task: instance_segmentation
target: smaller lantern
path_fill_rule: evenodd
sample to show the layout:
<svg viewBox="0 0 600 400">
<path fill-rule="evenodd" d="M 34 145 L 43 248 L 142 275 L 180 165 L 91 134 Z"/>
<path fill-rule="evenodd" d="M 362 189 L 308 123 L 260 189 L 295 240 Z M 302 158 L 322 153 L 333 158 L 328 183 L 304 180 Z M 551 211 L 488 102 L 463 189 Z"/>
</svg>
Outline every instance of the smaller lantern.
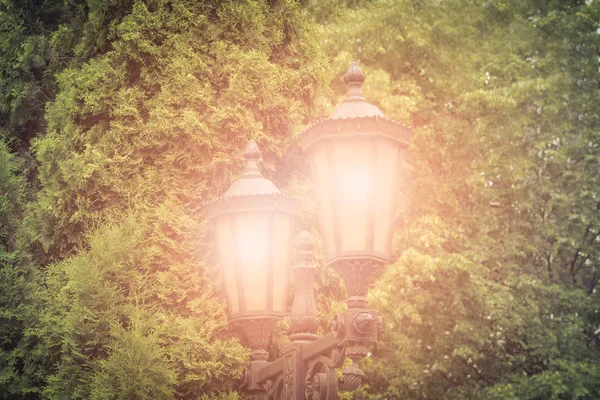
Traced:
<svg viewBox="0 0 600 400">
<path fill-rule="evenodd" d="M 214 221 L 220 262 L 228 301 L 230 318 L 233 323 L 241 325 L 246 331 L 251 347 L 261 350 L 261 355 L 255 354 L 255 358 L 260 358 L 267 353 L 263 351 L 268 341 L 273 322 L 285 316 L 287 307 L 290 255 L 295 216 L 299 213 L 299 204 L 297 200 L 281 193 L 272 182 L 261 175 L 257 162 L 261 154 L 255 142 L 250 140 L 245 151 L 246 165 L 243 176 L 238 180 L 234 181 L 222 198 L 206 204 L 205 214 Z"/>
</svg>

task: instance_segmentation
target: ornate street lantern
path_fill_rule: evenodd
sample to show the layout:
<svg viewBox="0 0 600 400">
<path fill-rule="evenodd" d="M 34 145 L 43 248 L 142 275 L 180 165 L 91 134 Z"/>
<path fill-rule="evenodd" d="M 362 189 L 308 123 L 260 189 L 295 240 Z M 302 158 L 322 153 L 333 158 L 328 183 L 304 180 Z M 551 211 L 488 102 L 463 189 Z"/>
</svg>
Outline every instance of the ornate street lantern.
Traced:
<svg viewBox="0 0 600 400">
<path fill-rule="evenodd" d="M 206 204 L 205 214 L 214 221 L 220 262 L 222 269 L 231 322 L 244 330 L 253 352 L 253 360 L 266 360 L 268 354 L 265 349 L 276 321 L 284 317 L 287 310 L 289 270 L 292 237 L 295 217 L 299 211 L 299 205 L 297 200 L 281 193 L 272 182 L 261 175 L 257 162 L 261 154 L 255 142 L 250 140 L 245 151 L 246 165 L 243 177 L 233 182 L 222 198 Z"/>
<path fill-rule="evenodd" d="M 340 272 L 345 281 L 349 297 L 348 307 L 363 307 L 367 304 L 365 298 L 369 283 L 390 260 L 394 225 L 401 179 L 403 158 L 411 136 L 409 128 L 386 118 L 377 107 L 365 101 L 361 88 L 365 77 L 356 63 L 352 63 L 344 77 L 349 89 L 345 100 L 334 111 L 329 118 L 316 122 L 302 134 L 302 146 L 310 159 L 317 207 L 326 255 L 327 263 Z"/>
<path fill-rule="evenodd" d="M 276 321 L 285 315 L 288 284 L 288 268 L 294 217 L 299 208 L 296 200 L 281 194 L 274 184 L 261 175 L 257 163 L 261 153 L 252 140 L 245 151 L 247 162 L 243 177 L 233 183 L 222 198 L 206 205 L 206 214 L 214 220 L 219 253 L 228 300 L 231 321 L 242 328 L 253 352 L 241 386 L 253 400 L 331 400 L 338 399 L 339 376 L 337 371 L 348 357 L 353 363 L 342 371 L 344 390 L 356 390 L 365 376 L 358 363 L 381 336 L 382 322 L 376 311 L 367 309 L 366 295 L 369 285 L 380 270 L 390 261 L 392 240 L 404 152 L 408 146 L 411 134 L 406 126 L 388 120 L 378 108 L 366 102 L 360 88 L 365 78 L 354 62 L 344 77 L 349 89 L 347 97 L 328 119 L 318 121 L 302 134 L 302 144 L 311 161 L 317 205 L 327 262 L 343 276 L 349 297 L 348 308 L 335 317 L 331 325 L 331 333 L 317 337 L 318 320 L 313 286 L 316 268 L 311 235 L 304 230 L 296 239 L 296 255 L 294 261 L 295 291 L 290 316 L 291 342 L 283 350 L 279 359 L 268 363 L 266 348 Z"/>
</svg>

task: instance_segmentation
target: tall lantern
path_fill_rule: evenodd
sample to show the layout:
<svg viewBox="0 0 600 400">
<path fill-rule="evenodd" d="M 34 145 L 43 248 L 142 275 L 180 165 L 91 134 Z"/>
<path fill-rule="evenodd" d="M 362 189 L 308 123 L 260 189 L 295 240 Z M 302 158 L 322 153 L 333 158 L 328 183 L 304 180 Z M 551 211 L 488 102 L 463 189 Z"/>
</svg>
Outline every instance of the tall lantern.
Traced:
<svg viewBox="0 0 600 400">
<path fill-rule="evenodd" d="M 290 256 L 295 216 L 299 213 L 299 204 L 297 200 L 281 193 L 272 182 L 261 175 L 257 162 L 261 154 L 255 142 L 250 140 L 245 151 L 246 165 L 243 177 L 233 182 L 222 198 L 206 204 L 205 213 L 214 222 L 220 260 L 228 303 L 231 322 L 244 330 L 255 360 L 265 360 L 269 354 L 265 350 L 275 323 L 286 315 L 287 307 Z"/>
<path fill-rule="evenodd" d="M 350 308 L 365 307 L 368 287 L 374 278 L 390 260 L 394 225 L 401 179 L 404 154 L 410 142 L 411 132 L 408 127 L 387 119 L 379 109 L 366 101 L 361 89 L 365 77 L 356 63 L 352 63 L 344 77 L 349 89 L 345 100 L 334 111 L 329 118 L 317 122 L 302 133 L 302 147 L 310 158 L 314 189 L 321 228 L 328 264 L 337 270 L 344 279 L 349 297 L 348 304 Z"/>
</svg>

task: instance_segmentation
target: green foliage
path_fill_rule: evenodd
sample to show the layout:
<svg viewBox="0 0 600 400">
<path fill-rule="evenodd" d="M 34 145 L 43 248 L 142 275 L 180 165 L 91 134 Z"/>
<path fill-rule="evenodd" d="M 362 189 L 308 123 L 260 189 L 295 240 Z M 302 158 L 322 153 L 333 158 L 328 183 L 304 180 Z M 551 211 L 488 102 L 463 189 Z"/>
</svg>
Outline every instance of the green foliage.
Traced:
<svg viewBox="0 0 600 400">
<path fill-rule="evenodd" d="M 39 196 L 39 206 L 34 210 L 35 232 L 43 232 L 42 243 L 53 254 L 62 254 L 81 242 L 81 233 L 87 225 L 128 207 L 159 204 L 166 196 L 175 197 L 197 209 L 199 200 L 207 196 L 207 179 L 219 179 L 212 188 L 222 189 L 231 176 L 229 169 L 245 140 L 251 137 L 258 138 L 270 165 L 280 159 L 291 141 L 290 130 L 293 125 L 303 120 L 302 105 L 311 100 L 311 87 L 318 81 L 321 63 L 300 18 L 301 11 L 292 2 L 279 2 L 269 11 L 267 4 L 249 3 L 242 7 L 237 2 L 199 5 L 182 2 L 135 2 L 131 13 L 115 26 L 112 50 L 76 68 L 68 68 L 57 77 L 60 90 L 56 100 L 47 106 L 48 133 L 34 143 L 40 165 L 39 178 L 43 186 Z M 251 37 L 246 37 L 236 31 L 253 32 Z"/>
<path fill-rule="evenodd" d="M 46 280 L 46 309 L 41 316 L 41 323 L 37 335 L 45 351 L 58 358 L 43 394 L 49 398 L 158 398 L 184 397 L 218 389 L 239 377 L 248 353 L 233 340 L 219 338 L 227 321 L 222 302 L 215 294 L 214 284 L 190 258 L 184 264 L 166 261 L 163 248 L 169 248 L 168 238 L 156 239 L 153 227 L 159 221 L 132 215 L 119 224 L 110 224 L 96 230 L 87 240 L 87 250 L 49 267 Z M 198 227 L 180 226 L 172 224 L 171 228 L 191 237 Z"/>
<path fill-rule="evenodd" d="M 2 49 L 0 60 L 0 133 L 11 138 L 9 144 L 23 155 L 27 154 L 27 146 L 31 138 L 42 131 L 44 126 L 43 120 L 44 104 L 52 98 L 55 88 L 52 76 L 64 61 L 62 52 L 47 34 L 75 16 L 64 1 L 46 0 L 41 2 L 23 1 L 4 1 L 0 6 L 0 49 Z"/>
<path fill-rule="evenodd" d="M 18 174 L 18 166 L 17 161 L 4 141 L 0 139 L 0 242 L 2 250 L 10 252 L 14 245 L 15 234 L 20 222 L 24 204 L 25 184 L 22 176 Z"/>
<path fill-rule="evenodd" d="M 204 396 L 230 398 L 249 354 L 228 332 L 212 253 L 214 248 L 201 215 L 202 203 L 223 191 L 240 165 L 243 147 L 250 137 L 259 140 L 268 174 L 285 161 L 284 154 L 296 141 L 291 129 L 308 121 L 309 106 L 322 79 L 324 59 L 316 44 L 311 24 L 295 1 L 135 1 L 95 1 L 64 3 L 55 24 L 36 31 L 37 39 L 49 51 L 40 63 L 44 79 L 16 76 L 17 83 L 28 79 L 36 85 L 47 84 L 52 93 L 44 100 L 43 121 L 39 114 L 29 115 L 44 132 L 32 140 L 39 190 L 20 227 L 23 249 L 43 268 L 32 293 L 39 318 L 24 329 L 20 344 L 20 362 L 27 366 L 18 375 L 34 383 L 35 393 L 12 376 L 13 396 L 41 396 L 45 398 L 196 398 Z M 38 15 L 27 7 L 23 11 L 9 1 L 6 14 L 17 28 L 28 24 L 20 18 Z M 23 28 L 10 46 L 34 36 Z M 8 133 L 17 128 L 4 124 Z"/>
<path fill-rule="evenodd" d="M 20 375 L 23 367 L 20 346 L 24 331 L 34 321 L 31 297 L 32 286 L 28 277 L 33 274 L 29 264 L 23 258 L 18 251 L 16 233 L 21 220 L 24 207 L 26 188 L 24 177 L 18 174 L 19 164 L 17 159 L 9 150 L 4 141 L 0 139 L 0 397 L 9 399 L 15 393 L 22 390 L 26 392 L 36 392 L 35 388 L 28 379 Z"/>
</svg>

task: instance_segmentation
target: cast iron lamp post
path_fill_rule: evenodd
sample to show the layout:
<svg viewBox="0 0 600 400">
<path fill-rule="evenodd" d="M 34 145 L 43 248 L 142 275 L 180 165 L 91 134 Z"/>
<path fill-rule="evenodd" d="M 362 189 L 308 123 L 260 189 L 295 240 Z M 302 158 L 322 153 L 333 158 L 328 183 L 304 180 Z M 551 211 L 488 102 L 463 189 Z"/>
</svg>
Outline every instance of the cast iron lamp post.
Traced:
<svg viewBox="0 0 600 400">
<path fill-rule="evenodd" d="M 268 180 L 261 175 L 257 163 L 261 152 L 252 140 L 245 150 L 246 168 L 242 178 L 234 182 L 222 198 L 207 204 L 206 213 L 214 221 L 229 308 L 231 322 L 242 329 L 252 351 L 252 360 L 245 374 L 243 387 L 254 399 L 337 399 L 338 379 L 335 369 L 341 367 L 346 356 L 352 360 L 352 365 L 343 371 L 345 390 L 356 390 L 365 375 L 357 363 L 368 354 L 369 347 L 376 343 L 381 332 L 381 320 L 375 310 L 368 310 L 366 296 L 369 287 L 390 261 L 394 223 L 402 171 L 403 156 L 411 137 L 410 130 L 405 126 L 388 120 L 378 108 L 366 102 L 361 89 L 365 78 L 356 63 L 352 63 L 344 78 L 349 88 L 346 99 L 337 107 L 329 118 L 317 122 L 302 134 L 302 147 L 310 159 L 321 232 L 325 248 L 327 264 L 339 272 L 345 283 L 348 296 L 346 310 L 334 318 L 329 334 L 320 338 L 316 335 L 318 322 L 313 289 L 315 269 L 311 236 L 305 231 L 296 236 L 295 281 L 295 295 L 290 314 L 291 343 L 283 349 L 281 359 L 268 363 L 267 345 L 276 322 L 285 316 L 294 217 L 299 213 L 299 203 L 294 199 L 284 195 Z"/>
</svg>

